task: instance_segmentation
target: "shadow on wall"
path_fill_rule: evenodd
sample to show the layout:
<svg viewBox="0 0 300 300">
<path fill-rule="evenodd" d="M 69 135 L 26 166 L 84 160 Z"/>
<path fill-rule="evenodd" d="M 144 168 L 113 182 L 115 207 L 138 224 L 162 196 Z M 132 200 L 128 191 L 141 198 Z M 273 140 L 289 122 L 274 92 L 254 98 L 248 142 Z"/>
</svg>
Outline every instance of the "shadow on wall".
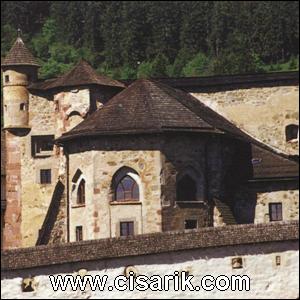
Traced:
<svg viewBox="0 0 300 300">
<path fill-rule="evenodd" d="M 237 191 L 234 197 L 233 212 L 235 217 L 238 224 L 247 224 L 254 223 L 255 219 L 255 215 L 258 196 L 258 194 L 263 193 L 268 193 L 280 191 L 291 191 L 299 189 L 299 183 L 295 180 L 285 181 L 281 181 L 277 181 L 267 182 L 251 182 L 240 187 Z M 278 202 L 283 202 L 284 199 L 278 199 Z"/>
<path fill-rule="evenodd" d="M 55 187 L 51 201 L 42 227 L 39 231 L 39 234 L 38 239 L 36 243 L 36 246 L 40 245 L 44 245 L 48 244 L 51 236 L 51 233 L 54 227 L 55 222 L 56 222 L 59 211 L 61 201 L 62 197 L 65 187 L 61 181 L 58 181 Z"/>
</svg>

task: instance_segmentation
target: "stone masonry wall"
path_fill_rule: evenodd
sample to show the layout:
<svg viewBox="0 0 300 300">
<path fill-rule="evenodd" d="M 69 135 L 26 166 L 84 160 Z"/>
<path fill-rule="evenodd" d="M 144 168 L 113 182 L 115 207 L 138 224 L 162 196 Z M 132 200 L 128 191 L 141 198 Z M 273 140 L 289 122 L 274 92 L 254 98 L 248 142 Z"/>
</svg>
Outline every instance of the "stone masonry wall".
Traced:
<svg viewBox="0 0 300 300">
<path fill-rule="evenodd" d="M 135 234 L 157 232 L 161 232 L 161 206 L 160 197 L 161 193 L 160 186 L 161 159 L 159 151 L 150 149 L 141 151 L 123 150 L 118 151 L 103 149 L 100 145 L 98 150 L 90 151 L 83 151 L 69 155 L 70 166 L 69 177 L 70 191 L 69 195 L 70 203 L 70 237 L 71 241 L 75 241 L 75 226 L 83 226 L 83 235 L 84 239 L 91 239 L 104 238 L 118 236 L 120 231 L 119 222 L 124 221 L 135 221 Z M 115 173 L 123 167 L 127 167 L 133 169 L 138 175 L 139 179 L 137 182 L 139 186 L 140 198 L 140 202 L 136 203 L 111 203 L 112 197 L 112 180 Z M 71 181 L 77 170 L 82 172 L 81 178 L 85 179 L 86 183 L 86 205 L 76 206 L 76 197 L 77 185 Z M 114 149 L 114 144 L 124 145 L 122 139 L 109 142 L 110 148 Z M 98 147 L 96 141 L 93 141 L 94 149 Z M 74 147 L 71 146 L 75 153 Z"/>
<path fill-rule="evenodd" d="M 231 90 L 218 92 L 200 93 L 193 93 L 191 94 L 216 111 L 230 120 L 238 126 L 263 142 L 284 152 L 293 154 L 297 154 L 300 146 L 296 143 L 286 142 L 285 135 L 285 126 L 291 124 L 299 124 L 299 86 L 277 86 L 275 87 L 265 87 Z"/>
<path fill-rule="evenodd" d="M 296 180 L 293 181 L 287 181 L 282 183 L 278 182 L 252 183 L 240 186 L 234 196 L 234 202 L 233 209 L 238 223 L 266 223 L 270 222 L 269 209 L 269 203 L 282 203 L 282 218 L 286 221 L 299 219 L 299 185 Z"/>
<path fill-rule="evenodd" d="M 55 135 L 56 131 L 54 109 L 53 101 L 51 101 L 46 98 L 31 94 L 29 100 L 29 125 L 31 126 L 31 130 L 29 134 L 23 137 L 19 137 L 20 143 L 20 148 L 22 155 L 21 159 L 22 171 L 22 193 L 21 197 L 22 205 L 22 247 L 34 246 L 38 238 L 38 233 L 41 228 L 49 207 L 54 188 L 58 175 L 59 164 L 55 149 L 50 157 L 40 158 L 36 158 L 32 157 L 31 148 L 31 140 L 32 136 L 41 135 Z M 40 184 L 40 169 L 51 169 L 52 184 Z"/>
<path fill-rule="evenodd" d="M 59 147 L 55 146 L 51 155 L 43 158 L 32 157 L 31 148 L 31 142 L 32 136 L 47 135 L 54 135 L 56 139 L 64 132 L 71 129 L 81 121 L 83 117 L 71 114 L 75 111 L 78 112 L 84 116 L 89 109 L 90 102 L 88 89 L 64 92 L 54 96 L 54 102 L 51 95 L 29 94 L 29 125 L 32 129 L 26 134 L 13 137 L 17 143 L 17 147 L 19 152 L 20 174 L 19 190 L 20 194 L 20 231 L 19 241 L 22 247 L 34 246 L 38 238 L 39 231 L 42 226 L 50 204 L 56 183 L 60 180 L 66 185 L 66 173 L 65 158 L 62 151 Z M 50 243 L 64 242 L 66 239 L 66 194 L 61 200 L 61 205 L 53 231 L 51 235 Z M 51 184 L 40 184 L 40 169 L 51 169 Z M 9 206 L 8 211 L 15 208 Z M 15 161 L 18 157 L 14 155 Z M 8 243 L 6 247 L 10 247 Z"/>
<path fill-rule="evenodd" d="M 7 248 L 20 247 L 22 246 L 22 240 L 21 225 L 22 219 L 21 215 L 22 213 L 21 190 L 21 156 L 18 137 L 14 135 L 7 131 L 5 134 L 6 145 L 5 149 L 6 153 L 6 199 L 7 203 L 6 208 L 4 219 L 3 242 L 4 243 L 3 247 Z"/>
<path fill-rule="evenodd" d="M 245 174 L 239 174 L 240 170 L 237 167 L 232 175 L 233 158 L 237 159 L 236 157 L 239 150 L 239 146 L 238 142 L 231 141 L 217 137 L 210 137 L 203 135 L 176 134 L 166 137 L 164 141 L 164 146 L 162 150 L 163 156 L 162 190 L 163 216 L 163 231 L 176 230 L 180 230 L 184 229 L 184 221 L 190 219 L 196 219 L 198 222 L 198 227 L 212 226 L 214 222 L 214 217 L 216 218 L 215 222 L 221 225 L 222 221 L 217 214 L 213 214 L 213 199 L 216 198 L 223 202 L 230 202 L 231 198 L 228 192 L 228 189 L 233 191 L 235 187 Z M 179 176 L 185 174 L 191 175 L 197 185 L 197 197 L 198 203 L 178 203 L 176 200 L 176 188 Z M 240 165 L 247 164 L 243 160 Z M 235 184 L 229 184 L 232 180 Z"/>
</svg>

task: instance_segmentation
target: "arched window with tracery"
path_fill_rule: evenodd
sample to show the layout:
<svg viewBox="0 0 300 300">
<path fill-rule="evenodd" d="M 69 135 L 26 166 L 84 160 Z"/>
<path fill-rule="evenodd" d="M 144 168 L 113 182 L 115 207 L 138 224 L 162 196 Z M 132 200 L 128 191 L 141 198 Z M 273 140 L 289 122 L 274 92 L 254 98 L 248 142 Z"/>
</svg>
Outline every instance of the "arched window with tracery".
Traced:
<svg viewBox="0 0 300 300">
<path fill-rule="evenodd" d="M 85 204 L 85 181 L 86 180 L 82 179 L 79 184 L 77 192 L 77 203 L 78 205 L 82 205 Z"/>
<path fill-rule="evenodd" d="M 139 188 L 137 183 L 131 176 L 127 175 L 126 174 L 117 184 L 115 190 L 115 201 L 139 201 Z"/>
<path fill-rule="evenodd" d="M 187 174 L 178 180 L 176 190 L 176 198 L 178 202 L 186 202 L 197 201 L 197 187 L 196 183 L 192 177 Z"/>
</svg>

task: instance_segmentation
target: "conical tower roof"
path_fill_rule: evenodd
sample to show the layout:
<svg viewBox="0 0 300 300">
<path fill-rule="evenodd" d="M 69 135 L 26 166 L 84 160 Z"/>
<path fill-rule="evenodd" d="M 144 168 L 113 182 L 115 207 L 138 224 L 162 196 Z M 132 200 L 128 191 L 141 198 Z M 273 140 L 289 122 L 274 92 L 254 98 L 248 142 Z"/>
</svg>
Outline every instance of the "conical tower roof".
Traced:
<svg viewBox="0 0 300 300">
<path fill-rule="evenodd" d="M 23 65 L 39 67 L 40 66 L 38 62 L 31 53 L 25 45 L 21 37 L 18 37 L 14 44 L 8 53 L 1 65 L 1 67 L 11 66 L 15 66 L 17 65 L 21 66 Z"/>
</svg>

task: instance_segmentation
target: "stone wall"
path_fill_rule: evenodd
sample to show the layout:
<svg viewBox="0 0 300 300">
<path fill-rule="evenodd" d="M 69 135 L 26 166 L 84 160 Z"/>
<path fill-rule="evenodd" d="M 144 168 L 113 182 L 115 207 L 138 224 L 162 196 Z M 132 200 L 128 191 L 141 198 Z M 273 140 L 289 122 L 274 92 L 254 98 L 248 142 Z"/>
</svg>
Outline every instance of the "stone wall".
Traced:
<svg viewBox="0 0 300 300">
<path fill-rule="evenodd" d="M 1 294 L 2 298 L 137 298 L 153 299 L 188 298 L 231 298 L 241 299 L 257 298 L 293 299 L 299 297 L 299 233 L 298 222 L 252 225 L 229 226 L 220 228 L 204 228 L 196 231 L 152 234 L 135 237 L 109 239 L 68 244 L 57 246 L 50 246 L 6 251 L 2 253 L 2 269 Z M 195 277 L 190 281 L 197 286 L 205 275 L 219 276 L 246 275 L 250 278 L 250 291 L 221 291 L 214 289 L 209 292 L 202 289 L 198 291 L 175 291 L 171 281 L 169 292 L 154 292 L 149 289 L 143 292 L 137 291 L 108 291 L 107 287 L 112 286 L 114 277 L 123 275 L 127 266 L 133 266 L 138 275 L 154 276 L 173 275 L 175 271 L 181 272 L 185 271 Z M 92 291 L 88 288 L 85 292 L 71 290 L 54 292 L 50 284 L 49 275 L 77 275 L 80 269 L 86 270 L 85 275 L 108 275 L 108 280 L 105 291 Z M 21 292 L 21 285 L 23 278 L 33 278 L 36 284 L 36 290 L 32 292 Z M 239 269 L 234 268 L 233 259 L 241 259 L 242 264 Z"/>
<path fill-rule="evenodd" d="M 14 135 L 7 131 L 5 134 L 6 148 L 5 146 L 6 156 L 6 199 L 7 203 L 6 208 L 4 219 L 3 242 L 3 248 L 22 247 L 21 221 L 22 221 L 21 215 L 22 211 L 21 192 L 21 153 L 19 145 L 19 141 L 18 137 Z"/>
<path fill-rule="evenodd" d="M 234 195 L 234 199 L 233 210 L 238 223 L 266 223 L 270 222 L 269 209 L 269 203 L 282 203 L 282 214 L 283 220 L 299 220 L 299 182 L 296 180 L 291 180 L 267 182 L 251 182 L 245 185 L 241 185 Z"/>
<path fill-rule="evenodd" d="M 20 149 L 22 154 L 21 159 L 21 171 L 22 177 L 21 183 L 22 187 L 21 191 L 22 211 L 22 247 L 34 246 L 38 238 L 38 233 L 41 228 L 49 206 L 54 189 L 55 183 L 57 179 L 59 165 L 57 156 L 55 151 L 48 157 L 39 158 L 32 156 L 31 143 L 32 136 L 41 135 L 55 135 L 56 130 L 53 100 L 52 102 L 46 98 L 34 95 L 30 95 L 29 118 L 29 123 L 31 127 L 29 134 L 23 137 L 19 137 Z M 52 184 L 40 184 L 40 169 L 51 169 Z"/>
<path fill-rule="evenodd" d="M 69 154 L 69 190 L 70 222 L 71 241 L 75 241 L 75 231 L 77 226 L 83 226 L 84 239 L 91 239 L 118 236 L 119 232 L 119 223 L 125 221 L 135 221 L 135 233 L 168 231 L 185 229 L 185 220 L 197 220 L 197 227 L 213 226 L 213 199 L 216 198 L 229 204 L 234 190 L 247 175 L 245 168 L 250 160 L 240 160 L 239 155 L 244 149 L 243 143 L 236 141 L 204 135 L 184 134 L 167 134 L 169 135 L 99 137 L 89 138 L 73 141 L 66 145 L 66 150 Z M 114 174 L 123 167 L 128 167 L 138 174 L 141 201 L 137 203 L 120 203 L 112 202 L 112 183 Z M 178 202 L 176 198 L 176 188 L 180 178 L 186 174 L 192 177 L 196 185 L 196 198 L 194 202 Z M 82 178 L 86 183 L 86 205 L 76 205 L 77 189 Z M 78 171 L 82 175 L 73 182 L 73 178 Z"/>
<path fill-rule="evenodd" d="M 299 150 L 299 143 L 291 142 L 286 142 L 285 133 L 285 126 L 299 123 L 299 86 L 276 86 L 274 87 L 258 87 L 211 92 L 199 93 L 193 93 L 191 94 L 216 111 L 230 120 L 238 126 L 263 142 L 268 144 L 273 147 L 285 152 L 293 154 L 297 154 Z"/>
<path fill-rule="evenodd" d="M 59 147 L 55 146 L 52 153 L 47 157 L 32 157 L 32 136 L 52 135 L 56 138 L 66 131 L 77 125 L 83 119 L 82 117 L 89 111 L 90 99 L 89 89 L 78 90 L 61 92 L 56 95 L 33 93 L 29 94 L 28 119 L 28 124 L 31 129 L 26 132 L 13 132 L 9 134 L 8 145 L 10 140 L 14 142 L 17 154 L 11 150 L 11 147 L 7 149 L 8 155 L 18 163 L 20 175 L 15 174 L 13 180 L 18 177 L 18 186 L 14 189 L 17 189 L 19 194 L 18 202 L 19 208 L 13 203 L 13 194 L 8 194 L 8 207 L 6 213 L 5 236 L 9 239 L 14 239 L 14 243 L 6 241 L 4 247 L 12 247 L 19 246 L 26 247 L 35 245 L 37 240 L 51 201 L 56 184 L 59 180 L 66 184 L 66 173 L 65 158 L 62 151 Z M 66 195 L 64 195 L 61 204 L 57 217 L 57 221 L 53 229 L 51 236 L 50 243 L 54 243 L 66 241 Z M 10 226 L 11 210 L 18 210 L 19 217 L 16 219 L 20 221 L 19 235 L 14 235 L 10 233 Z M 40 184 L 40 169 L 51 169 L 51 184 Z M 8 172 L 13 171 L 14 166 L 8 164 Z M 78 112 L 80 116 L 74 114 L 74 112 Z M 18 226 L 13 226 L 17 231 Z"/>
<path fill-rule="evenodd" d="M 83 226 L 83 233 L 84 239 L 94 239 L 118 236 L 120 231 L 119 223 L 122 221 L 135 221 L 135 234 L 149 233 L 161 231 L 160 176 L 161 164 L 159 151 L 133 151 L 129 150 L 117 151 L 104 151 L 97 150 L 70 154 L 69 158 L 70 164 L 69 178 L 70 186 L 70 191 L 69 195 L 70 203 L 70 240 L 75 241 L 75 230 L 76 226 Z M 138 175 L 138 180 L 140 196 L 140 201 L 137 203 L 111 203 L 112 199 L 112 181 L 114 174 L 123 167 L 127 167 L 133 169 Z M 76 206 L 76 183 L 72 183 L 72 179 L 78 169 L 82 172 L 82 177 L 86 182 L 86 204 L 83 206 Z"/>
<path fill-rule="evenodd" d="M 69 180 L 79 167 L 87 178 L 88 190 L 87 198 L 91 206 L 72 208 L 71 218 L 93 230 L 83 233 L 88 239 L 118 235 L 119 216 L 123 215 L 126 220 L 132 218 L 137 222 L 136 232 L 141 233 L 168 230 L 183 229 L 184 219 L 197 217 L 199 226 L 205 226 L 214 222 L 209 217 L 212 213 L 210 204 L 204 201 L 192 207 L 176 207 L 176 178 L 184 168 L 191 166 L 199 171 L 199 187 L 198 196 L 200 200 L 216 197 L 229 202 L 232 195 L 224 193 L 226 189 L 223 180 L 226 176 L 226 170 L 232 165 L 231 158 L 237 155 L 236 145 L 230 145 L 216 140 L 212 142 L 207 161 L 205 161 L 205 137 L 194 138 L 175 136 L 163 143 L 154 137 L 137 143 L 132 137 L 116 138 L 98 145 L 93 142 L 88 146 L 95 151 L 87 152 L 86 146 L 79 141 L 74 146 L 80 153 L 76 154 L 71 152 L 71 168 L 67 174 L 66 161 L 61 148 L 55 147 L 51 156 L 47 158 L 33 158 L 31 154 L 31 136 L 52 134 L 56 137 L 76 126 L 84 116 L 106 101 L 116 91 L 110 90 L 90 89 L 83 87 L 77 89 L 60 91 L 56 95 L 31 93 L 29 97 L 28 125 L 32 128 L 26 132 L 9 132 L 7 142 L 8 161 L 7 166 L 7 208 L 5 218 L 5 247 L 34 246 L 47 212 L 56 183 L 60 179 L 67 187 L 67 176 Z M 278 86 L 274 87 L 246 88 L 219 92 L 195 93 L 196 97 L 259 139 L 288 153 L 296 153 L 296 143 L 285 143 L 284 129 L 285 125 L 298 122 L 298 86 Z M 111 180 L 114 173 L 124 165 L 133 168 L 140 175 L 144 201 L 136 205 L 109 205 L 111 195 Z M 283 218 L 294 219 L 298 216 L 297 192 L 293 190 L 264 191 L 256 194 L 257 207 L 255 223 L 265 221 L 266 209 L 270 201 L 279 200 L 287 203 Z M 54 227 L 51 242 L 67 241 L 67 201 L 73 201 L 74 194 L 63 195 L 57 221 Z M 39 180 L 39 169 L 51 168 L 53 184 L 49 185 L 40 185 Z M 28 78 L 15 78 L 21 82 L 19 95 L 28 96 L 25 86 Z M 233 181 L 243 174 L 241 169 L 234 173 Z M 74 241 L 74 228 L 77 224 L 73 222 L 70 239 Z M 15 97 L 13 86 L 6 86 L 12 91 L 7 97 Z M 245 204 L 244 195 L 240 198 L 247 208 L 252 202 Z M 210 173 L 205 170 L 205 165 L 210 165 Z M 222 219 L 215 221 L 222 226 Z M 11 72 L 12 79 L 17 75 Z M 204 178 L 207 173 L 209 178 Z"/>
<path fill-rule="evenodd" d="M 299 190 L 288 190 L 286 191 L 277 191 L 271 192 L 259 193 L 257 199 L 255 219 L 255 223 L 264 223 L 270 221 L 269 210 L 269 203 L 282 203 L 282 208 L 283 220 L 299 220 Z"/>
<path fill-rule="evenodd" d="M 231 204 L 231 194 L 239 184 L 247 175 L 246 171 L 248 162 L 239 158 L 240 152 L 244 150 L 244 145 L 240 142 L 207 135 L 197 135 L 187 134 L 183 135 L 178 134 L 174 135 L 168 135 L 164 140 L 164 145 L 162 149 L 163 157 L 162 189 L 163 217 L 163 231 L 184 229 L 184 222 L 188 219 L 197 219 L 198 223 L 198 227 L 212 226 L 214 222 L 213 217 L 218 224 L 224 224 L 217 214 L 213 214 L 214 205 L 212 200 L 216 198 L 223 202 Z M 193 177 L 197 185 L 197 203 L 180 203 L 176 201 L 176 187 L 181 174 L 188 174 Z"/>
</svg>

